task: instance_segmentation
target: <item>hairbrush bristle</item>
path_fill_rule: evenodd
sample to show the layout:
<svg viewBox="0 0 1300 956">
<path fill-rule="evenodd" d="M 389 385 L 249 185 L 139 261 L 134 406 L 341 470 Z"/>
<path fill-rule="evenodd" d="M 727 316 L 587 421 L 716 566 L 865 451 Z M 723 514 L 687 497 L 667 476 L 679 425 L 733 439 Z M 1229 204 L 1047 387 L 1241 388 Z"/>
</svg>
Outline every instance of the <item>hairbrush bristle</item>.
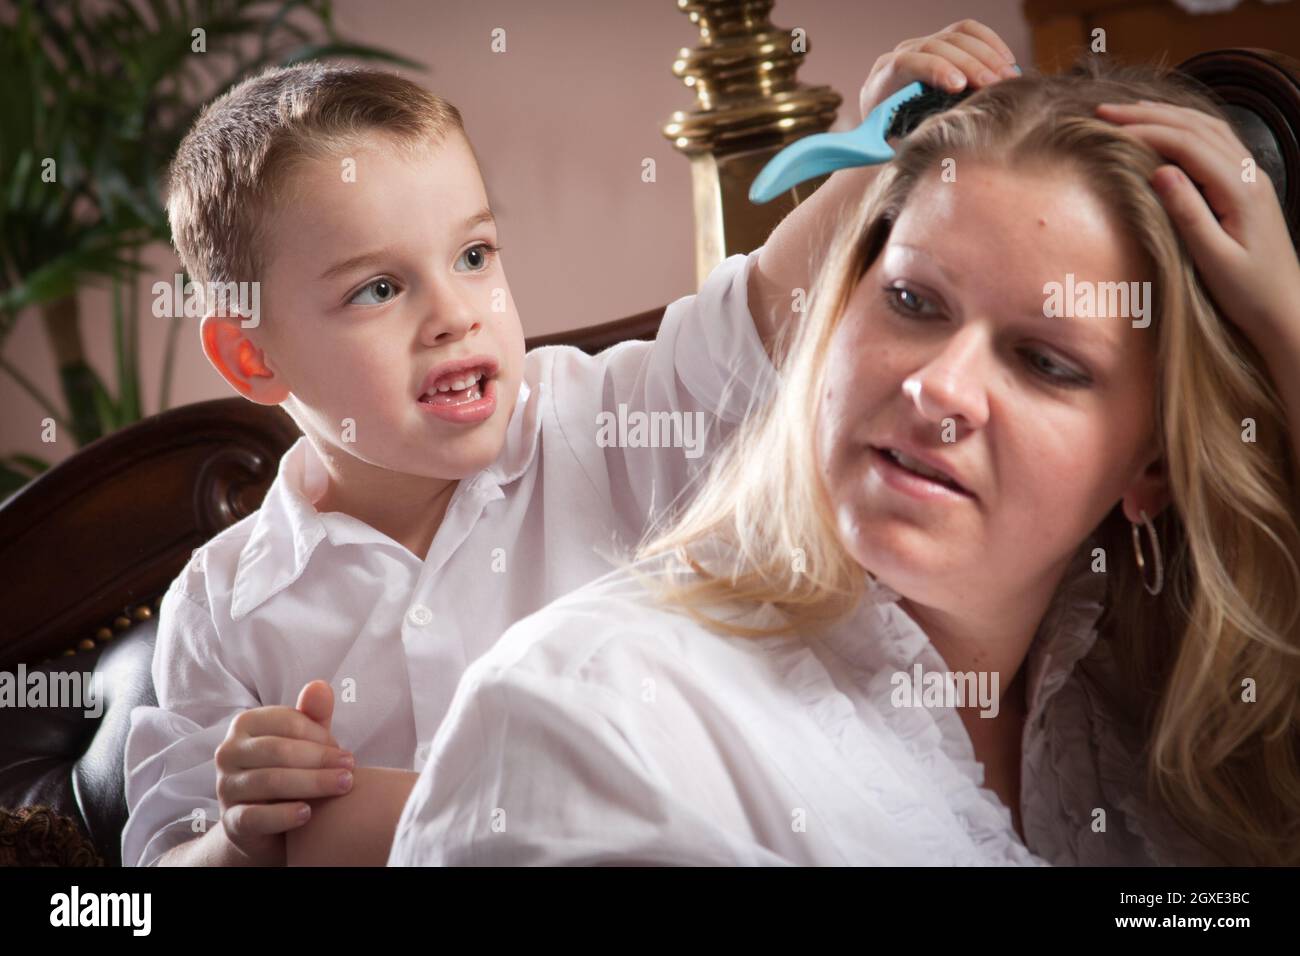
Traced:
<svg viewBox="0 0 1300 956">
<path fill-rule="evenodd" d="M 963 100 L 973 92 L 969 87 L 957 93 L 949 93 L 927 87 L 920 94 L 903 103 L 897 110 L 886 133 L 887 138 L 906 137 L 927 117 L 933 114 L 947 110 Z"/>
</svg>

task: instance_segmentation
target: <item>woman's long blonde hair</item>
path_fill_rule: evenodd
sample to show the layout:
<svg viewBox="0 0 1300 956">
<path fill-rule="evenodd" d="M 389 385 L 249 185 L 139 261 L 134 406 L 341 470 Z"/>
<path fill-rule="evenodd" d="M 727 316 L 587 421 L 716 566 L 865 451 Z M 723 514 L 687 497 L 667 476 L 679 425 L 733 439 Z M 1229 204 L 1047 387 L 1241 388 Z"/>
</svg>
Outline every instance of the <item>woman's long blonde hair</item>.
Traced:
<svg viewBox="0 0 1300 956">
<path fill-rule="evenodd" d="M 1300 863 L 1300 574 L 1294 465 L 1283 406 L 1258 353 L 1236 329 L 1219 317 L 1195 275 L 1189 255 L 1148 180 L 1163 161 L 1147 146 L 1094 114 L 1101 102 L 1165 101 L 1223 116 L 1209 98 L 1162 68 L 1104 68 L 1090 61 L 1061 76 L 1027 76 L 997 84 L 924 121 L 905 141 L 825 254 L 807 312 L 782 355 L 780 392 L 746 422 L 722 452 L 692 504 L 639 550 L 637 559 L 665 558 L 681 572 L 654 577 L 655 596 L 718 632 L 731 634 L 810 633 L 841 619 L 864 595 L 865 573 L 843 547 L 815 463 L 812 429 L 828 347 L 857 281 L 876 259 L 912 190 L 954 155 L 1008 166 L 1045 161 L 1079 173 L 1112 208 L 1152 265 L 1158 364 L 1156 420 L 1173 504 L 1154 519 L 1164 555 L 1165 585 L 1158 597 L 1147 593 L 1132 554 L 1131 528 L 1118 503 L 1094 534 L 1108 557 L 1107 591 L 1099 632 L 1117 654 L 1126 686 L 1107 688 L 1142 732 L 1151 791 L 1187 830 L 1231 863 Z M 709 606 L 732 602 L 773 605 L 787 622 L 771 631 L 730 624 L 706 613 Z M 1249 420 L 1254 422 L 1255 442 L 1242 440 Z M 719 553 L 731 556 L 722 566 L 704 556 Z"/>
</svg>

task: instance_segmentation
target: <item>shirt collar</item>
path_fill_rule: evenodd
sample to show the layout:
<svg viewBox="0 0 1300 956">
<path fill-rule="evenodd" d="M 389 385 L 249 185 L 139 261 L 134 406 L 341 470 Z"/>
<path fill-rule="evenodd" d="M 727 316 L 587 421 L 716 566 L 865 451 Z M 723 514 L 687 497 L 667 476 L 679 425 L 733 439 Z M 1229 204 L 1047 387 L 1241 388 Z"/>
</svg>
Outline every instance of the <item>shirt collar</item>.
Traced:
<svg viewBox="0 0 1300 956">
<path fill-rule="evenodd" d="M 232 592 L 231 618 L 238 621 L 300 576 L 311 554 L 326 532 L 313 503 L 325 491 L 326 473 L 318 456 L 307 438 L 299 437 L 281 459 L 278 472 L 253 520 L 253 529 L 239 556 Z"/>
<path fill-rule="evenodd" d="M 480 476 L 479 481 L 491 482 L 499 487 L 512 483 L 531 468 L 536 457 L 543 417 L 543 405 L 549 401 L 549 395 L 544 382 L 538 381 L 534 389 L 525 381 L 521 381 L 518 397 L 507 430 L 503 448 L 497 459 Z"/>
<path fill-rule="evenodd" d="M 231 618 L 237 622 L 300 577 L 317 545 L 327 537 L 333 545 L 366 542 L 365 526 L 355 519 L 323 520 L 314 505 L 327 488 L 327 475 L 323 463 L 307 438 L 302 436 L 283 454 L 276 476 L 254 518 L 250 537 L 241 550 L 232 589 Z M 537 454 L 546 391 L 541 381 L 533 388 L 523 381 L 507 428 L 503 448 L 495 461 L 467 483 L 497 489 L 516 480 L 532 466 Z"/>
<path fill-rule="evenodd" d="M 1105 575 L 1092 571 L 1092 560 L 1097 541 L 1091 536 L 1075 554 L 1043 617 L 1026 657 L 1026 682 L 1027 722 L 1036 721 L 1053 695 L 1070 677 L 1076 664 L 1090 653 L 1098 636 L 1097 625 L 1104 609 Z M 894 605 L 896 611 L 912 625 L 914 636 L 928 642 L 923 632 L 898 604 L 902 595 L 868 573 L 865 577 L 866 588 L 861 607 L 880 605 Z"/>
<path fill-rule="evenodd" d="M 1098 637 L 1098 624 L 1104 610 L 1106 576 L 1093 570 L 1094 550 L 1099 545 L 1094 537 L 1090 537 L 1075 555 L 1050 603 L 1026 658 L 1026 680 L 1027 723 L 1037 721 L 1050 699 L 1070 677 L 1075 667 L 1092 649 Z"/>
</svg>

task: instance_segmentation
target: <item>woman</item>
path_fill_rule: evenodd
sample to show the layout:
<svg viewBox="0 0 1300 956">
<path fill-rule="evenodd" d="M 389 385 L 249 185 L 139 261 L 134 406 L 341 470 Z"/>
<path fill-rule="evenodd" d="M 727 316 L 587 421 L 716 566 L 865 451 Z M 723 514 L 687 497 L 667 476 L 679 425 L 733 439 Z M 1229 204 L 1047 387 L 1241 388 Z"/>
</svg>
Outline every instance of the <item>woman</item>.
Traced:
<svg viewBox="0 0 1300 956">
<path fill-rule="evenodd" d="M 1300 860 L 1300 800 L 1295 453 L 1286 418 L 1300 413 L 1300 392 L 1284 373 L 1300 356 L 1300 270 L 1268 178 L 1241 176 L 1248 154 L 1209 101 L 1164 74 L 1092 68 L 1061 77 L 1024 77 L 987 87 L 912 132 L 830 248 L 770 406 L 746 425 L 675 526 L 641 549 L 638 562 L 519 623 L 467 673 L 397 828 L 390 863 L 1294 863 Z"/>
</svg>

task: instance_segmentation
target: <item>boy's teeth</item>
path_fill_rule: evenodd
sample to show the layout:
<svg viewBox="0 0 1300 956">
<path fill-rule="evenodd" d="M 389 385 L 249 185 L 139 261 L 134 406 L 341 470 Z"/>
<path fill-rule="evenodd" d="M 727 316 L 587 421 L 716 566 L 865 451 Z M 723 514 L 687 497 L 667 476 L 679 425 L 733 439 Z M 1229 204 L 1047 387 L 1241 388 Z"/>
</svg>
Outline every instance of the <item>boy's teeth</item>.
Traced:
<svg viewBox="0 0 1300 956">
<path fill-rule="evenodd" d="M 452 389 L 439 389 L 428 396 L 429 404 L 438 405 L 454 405 L 465 404 L 478 401 L 484 396 L 476 378 L 464 390 L 464 394 L 454 396 L 450 394 Z"/>
<path fill-rule="evenodd" d="M 443 384 L 436 387 L 437 392 L 459 391 L 477 383 L 483 374 L 475 372 L 466 377 Z"/>
</svg>

